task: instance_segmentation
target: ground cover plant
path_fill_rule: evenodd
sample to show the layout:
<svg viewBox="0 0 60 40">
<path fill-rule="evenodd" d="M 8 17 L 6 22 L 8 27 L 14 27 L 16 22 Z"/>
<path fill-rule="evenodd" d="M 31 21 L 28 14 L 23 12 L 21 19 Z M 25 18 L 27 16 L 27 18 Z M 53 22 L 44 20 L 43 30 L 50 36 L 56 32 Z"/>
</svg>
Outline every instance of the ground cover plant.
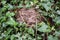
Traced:
<svg viewBox="0 0 60 40">
<path fill-rule="evenodd" d="M 0 0 L 0 40 L 60 40 L 60 0 Z"/>
</svg>

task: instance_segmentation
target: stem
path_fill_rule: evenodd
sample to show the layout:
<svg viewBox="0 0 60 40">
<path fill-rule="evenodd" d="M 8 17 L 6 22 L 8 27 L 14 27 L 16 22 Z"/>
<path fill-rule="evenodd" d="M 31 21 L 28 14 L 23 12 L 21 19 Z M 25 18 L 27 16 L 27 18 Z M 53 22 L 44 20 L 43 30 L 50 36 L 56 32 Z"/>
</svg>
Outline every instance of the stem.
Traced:
<svg viewBox="0 0 60 40">
<path fill-rule="evenodd" d="M 37 40 L 37 18 L 36 20 L 36 27 L 35 25 L 36 31 L 35 36 L 36 40 Z"/>
</svg>

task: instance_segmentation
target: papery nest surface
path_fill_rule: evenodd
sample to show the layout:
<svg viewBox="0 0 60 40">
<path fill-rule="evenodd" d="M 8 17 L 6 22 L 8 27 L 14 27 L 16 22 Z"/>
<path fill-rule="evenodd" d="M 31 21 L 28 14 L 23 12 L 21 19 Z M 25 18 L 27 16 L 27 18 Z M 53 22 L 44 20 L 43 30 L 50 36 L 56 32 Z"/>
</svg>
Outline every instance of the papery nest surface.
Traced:
<svg viewBox="0 0 60 40">
<path fill-rule="evenodd" d="M 35 25 L 36 23 L 37 21 L 37 23 L 41 22 L 41 15 L 33 8 L 27 9 L 25 8 L 21 8 L 23 9 L 18 9 L 16 14 L 15 17 L 16 15 L 16 20 L 20 23 L 21 22 L 25 22 L 27 25 L 28 26 L 30 27 L 31 25 L 31 27 Z"/>
</svg>

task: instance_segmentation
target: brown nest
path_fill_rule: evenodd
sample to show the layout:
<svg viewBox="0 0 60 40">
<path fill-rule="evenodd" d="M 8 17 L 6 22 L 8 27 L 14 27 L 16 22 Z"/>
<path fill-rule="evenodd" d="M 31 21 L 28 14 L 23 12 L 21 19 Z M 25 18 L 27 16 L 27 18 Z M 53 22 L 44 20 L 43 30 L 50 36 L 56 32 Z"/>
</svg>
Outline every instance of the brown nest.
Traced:
<svg viewBox="0 0 60 40">
<path fill-rule="evenodd" d="M 28 25 L 27 26 L 31 27 L 35 25 L 36 23 L 37 21 L 37 23 L 41 22 L 41 15 L 33 8 L 27 9 L 25 8 L 21 8 L 23 9 L 19 9 L 17 10 L 16 19 L 20 24 L 20 22 L 24 22 Z"/>
</svg>

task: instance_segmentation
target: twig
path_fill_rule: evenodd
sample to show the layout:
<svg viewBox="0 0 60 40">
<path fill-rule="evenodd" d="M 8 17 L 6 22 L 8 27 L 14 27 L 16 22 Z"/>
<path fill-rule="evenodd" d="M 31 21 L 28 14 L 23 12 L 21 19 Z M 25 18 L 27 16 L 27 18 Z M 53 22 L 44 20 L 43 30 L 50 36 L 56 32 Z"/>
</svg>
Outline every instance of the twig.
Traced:
<svg viewBox="0 0 60 40">
<path fill-rule="evenodd" d="M 37 40 L 37 18 L 36 20 L 36 27 L 35 25 L 36 31 L 35 36 L 36 40 Z"/>
</svg>

